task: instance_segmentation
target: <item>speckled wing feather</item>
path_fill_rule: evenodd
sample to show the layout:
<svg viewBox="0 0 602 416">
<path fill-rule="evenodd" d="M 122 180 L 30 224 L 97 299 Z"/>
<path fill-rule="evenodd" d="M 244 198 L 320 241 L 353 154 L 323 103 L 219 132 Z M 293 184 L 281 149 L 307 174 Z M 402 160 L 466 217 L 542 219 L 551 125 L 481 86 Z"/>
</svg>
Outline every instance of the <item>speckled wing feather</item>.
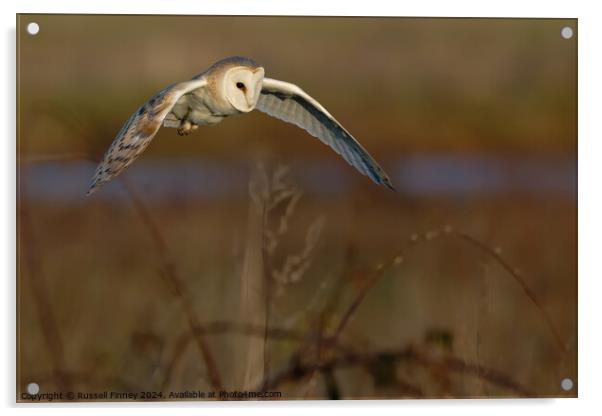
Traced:
<svg viewBox="0 0 602 416">
<path fill-rule="evenodd" d="M 161 126 L 165 118 L 179 99 L 185 94 L 206 85 L 206 79 L 193 79 L 193 80 L 172 85 L 166 88 L 154 96 L 138 109 L 127 121 L 121 129 L 105 154 L 103 160 L 97 168 L 87 194 L 89 195 L 99 188 L 99 186 L 117 176 L 139 156 L 149 144 Z"/>
<path fill-rule="evenodd" d="M 271 116 L 296 125 L 316 137 L 335 151 L 360 172 L 370 178 L 375 182 L 386 186 L 390 189 L 394 189 L 389 178 L 385 172 L 371 156 L 347 130 L 314 99 L 296 85 L 264 77 L 262 90 L 257 105 L 257 109 Z"/>
</svg>

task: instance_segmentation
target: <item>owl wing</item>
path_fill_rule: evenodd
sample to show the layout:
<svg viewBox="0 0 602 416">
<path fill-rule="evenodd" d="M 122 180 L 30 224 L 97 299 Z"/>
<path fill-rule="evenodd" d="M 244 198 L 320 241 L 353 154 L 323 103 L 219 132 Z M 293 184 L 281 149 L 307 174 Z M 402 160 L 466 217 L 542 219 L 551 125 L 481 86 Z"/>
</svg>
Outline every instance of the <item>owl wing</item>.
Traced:
<svg viewBox="0 0 602 416">
<path fill-rule="evenodd" d="M 264 77 L 261 93 L 256 108 L 261 111 L 271 116 L 296 125 L 316 137 L 325 144 L 329 146 L 360 172 L 376 182 L 394 190 L 390 180 L 386 173 L 372 157 L 348 131 L 323 107 L 314 99 L 297 86 L 293 84 Z"/>
<path fill-rule="evenodd" d="M 113 141 L 96 170 L 87 193 L 89 195 L 97 190 L 99 186 L 117 176 L 139 156 L 149 144 L 161 126 L 166 117 L 180 98 L 185 94 L 205 86 L 206 79 L 193 79 L 193 80 L 171 85 L 153 96 L 132 115 L 123 126 Z"/>
</svg>

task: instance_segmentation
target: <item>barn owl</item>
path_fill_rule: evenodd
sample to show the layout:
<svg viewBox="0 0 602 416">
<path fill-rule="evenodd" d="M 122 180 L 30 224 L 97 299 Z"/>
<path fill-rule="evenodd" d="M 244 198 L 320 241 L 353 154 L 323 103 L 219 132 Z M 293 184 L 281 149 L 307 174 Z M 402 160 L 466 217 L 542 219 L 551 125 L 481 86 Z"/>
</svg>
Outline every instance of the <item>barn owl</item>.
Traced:
<svg viewBox="0 0 602 416">
<path fill-rule="evenodd" d="M 186 135 L 196 130 L 199 126 L 217 124 L 227 117 L 247 113 L 255 109 L 281 120 L 297 125 L 329 146 L 360 172 L 379 184 L 394 189 L 387 174 L 359 143 L 323 106 L 297 86 L 286 82 L 264 77 L 264 69 L 252 60 L 244 57 L 229 57 L 218 62 L 190 80 L 169 86 L 152 97 L 133 114 L 123 126 L 110 146 L 95 173 L 88 191 L 88 195 L 118 175 L 144 151 L 161 126 L 176 128 L 179 135 Z"/>
</svg>

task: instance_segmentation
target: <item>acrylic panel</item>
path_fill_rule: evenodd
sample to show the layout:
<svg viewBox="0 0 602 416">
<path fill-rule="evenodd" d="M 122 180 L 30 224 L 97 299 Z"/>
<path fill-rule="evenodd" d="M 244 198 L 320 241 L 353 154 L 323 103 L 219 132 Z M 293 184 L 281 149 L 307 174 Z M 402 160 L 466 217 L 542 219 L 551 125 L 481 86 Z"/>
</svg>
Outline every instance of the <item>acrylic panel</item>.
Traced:
<svg viewBox="0 0 602 416">
<path fill-rule="evenodd" d="M 552 19 L 48 15 L 17 15 L 17 402 L 235 400 L 577 397 L 577 19 Z"/>
</svg>

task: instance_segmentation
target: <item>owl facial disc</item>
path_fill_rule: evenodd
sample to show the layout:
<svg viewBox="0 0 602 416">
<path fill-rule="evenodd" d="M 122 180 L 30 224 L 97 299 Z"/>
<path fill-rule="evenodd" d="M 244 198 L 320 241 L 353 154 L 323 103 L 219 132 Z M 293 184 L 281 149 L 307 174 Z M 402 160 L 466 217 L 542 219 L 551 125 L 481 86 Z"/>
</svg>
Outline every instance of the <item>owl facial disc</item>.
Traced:
<svg viewBox="0 0 602 416">
<path fill-rule="evenodd" d="M 238 66 L 230 69 L 225 73 L 223 81 L 224 94 L 229 103 L 237 110 L 244 113 L 248 113 L 254 109 L 257 103 L 262 87 L 262 83 L 264 76 L 264 69 L 261 67 L 253 69 L 248 67 Z"/>
</svg>

